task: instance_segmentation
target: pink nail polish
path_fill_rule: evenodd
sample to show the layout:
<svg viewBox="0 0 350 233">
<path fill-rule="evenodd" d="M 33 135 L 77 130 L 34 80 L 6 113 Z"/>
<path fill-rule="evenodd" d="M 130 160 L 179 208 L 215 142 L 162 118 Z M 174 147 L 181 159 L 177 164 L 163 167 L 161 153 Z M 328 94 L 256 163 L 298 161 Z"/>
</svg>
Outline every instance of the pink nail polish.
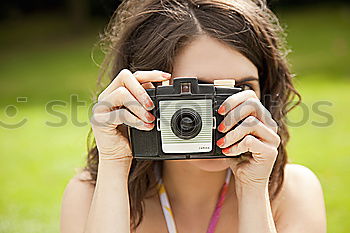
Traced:
<svg viewBox="0 0 350 233">
<path fill-rule="evenodd" d="M 218 127 L 218 131 L 223 132 L 225 128 L 225 126 L 224 122 L 221 122 L 219 126 Z"/>
<path fill-rule="evenodd" d="M 168 79 L 171 77 L 171 74 L 165 72 L 161 72 L 163 73 L 161 74 L 163 78 Z"/>
<path fill-rule="evenodd" d="M 154 126 L 154 124 L 152 123 L 145 123 L 145 126 L 148 128 L 153 128 Z"/>
<path fill-rule="evenodd" d="M 153 116 L 154 115 L 148 112 L 147 111 L 145 115 L 147 119 L 147 120 L 152 122 L 153 121 L 155 120 L 155 117 Z"/>
<path fill-rule="evenodd" d="M 230 152 L 230 148 L 225 148 L 221 151 L 225 154 L 231 153 Z"/>
<path fill-rule="evenodd" d="M 220 147 L 224 145 L 225 141 L 224 137 L 223 137 L 219 139 L 216 144 L 218 144 L 216 145 Z"/>
<path fill-rule="evenodd" d="M 153 102 L 151 101 L 147 98 L 146 101 L 145 105 L 147 109 L 152 109 L 154 106 Z"/>
<path fill-rule="evenodd" d="M 219 114 L 223 114 L 225 111 L 225 106 L 223 105 L 222 104 L 218 110 L 218 112 Z"/>
</svg>

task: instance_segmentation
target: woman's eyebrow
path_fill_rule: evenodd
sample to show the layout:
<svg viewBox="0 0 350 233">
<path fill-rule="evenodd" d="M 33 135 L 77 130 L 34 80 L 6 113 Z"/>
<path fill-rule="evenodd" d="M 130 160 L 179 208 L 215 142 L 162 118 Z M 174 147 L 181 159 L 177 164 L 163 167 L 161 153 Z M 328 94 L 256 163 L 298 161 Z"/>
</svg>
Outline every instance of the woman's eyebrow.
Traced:
<svg viewBox="0 0 350 233">
<path fill-rule="evenodd" d="M 240 84 L 238 83 L 244 83 L 250 81 L 258 81 L 260 80 L 256 77 L 252 76 L 246 76 L 248 77 L 244 77 L 238 80 L 236 80 L 236 83 Z"/>
<path fill-rule="evenodd" d="M 246 77 L 241 78 L 238 80 L 233 78 L 231 78 L 235 80 L 235 83 L 239 83 L 238 84 L 247 82 L 252 81 L 259 81 L 259 78 L 258 78 L 254 76 L 248 76 Z M 213 82 L 204 81 L 199 77 L 197 77 L 199 82 L 199 83 L 208 84 L 212 84 Z"/>
</svg>

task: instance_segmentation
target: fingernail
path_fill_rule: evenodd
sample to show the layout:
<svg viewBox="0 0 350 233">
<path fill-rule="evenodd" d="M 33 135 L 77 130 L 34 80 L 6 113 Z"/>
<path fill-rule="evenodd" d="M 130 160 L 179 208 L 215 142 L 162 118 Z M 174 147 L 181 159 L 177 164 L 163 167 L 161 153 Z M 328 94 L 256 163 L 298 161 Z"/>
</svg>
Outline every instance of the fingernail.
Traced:
<svg viewBox="0 0 350 233">
<path fill-rule="evenodd" d="M 168 79 L 172 76 L 171 75 L 170 73 L 162 72 L 161 76 L 166 79 Z"/>
<path fill-rule="evenodd" d="M 230 153 L 230 148 L 226 148 L 222 149 L 222 152 L 225 154 Z"/>
<path fill-rule="evenodd" d="M 218 110 L 218 112 L 219 114 L 223 114 L 225 111 L 225 106 L 223 105 L 222 104 Z"/>
<path fill-rule="evenodd" d="M 218 144 L 216 145 L 220 147 L 224 145 L 225 141 L 224 137 L 223 137 L 219 139 L 216 144 Z"/>
<path fill-rule="evenodd" d="M 146 112 L 145 117 L 146 115 L 147 120 L 153 122 L 155 119 L 154 115 L 148 112 Z"/>
<path fill-rule="evenodd" d="M 154 126 L 154 124 L 152 123 L 144 123 L 147 128 L 153 128 Z"/>
<path fill-rule="evenodd" d="M 142 97 L 143 102 L 146 108 L 149 110 L 153 109 L 154 105 L 154 104 L 149 98 L 147 94 L 144 94 Z"/>
<path fill-rule="evenodd" d="M 153 102 L 148 100 L 146 103 L 146 108 L 150 110 L 154 108 L 154 106 Z"/>
<path fill-rule="evenodd" d="M 225 126 L 224 122 L 221 122 L 219 126 L 218 127 L 218 131 L 223 132 L 225 128 Z"/>
</svg>

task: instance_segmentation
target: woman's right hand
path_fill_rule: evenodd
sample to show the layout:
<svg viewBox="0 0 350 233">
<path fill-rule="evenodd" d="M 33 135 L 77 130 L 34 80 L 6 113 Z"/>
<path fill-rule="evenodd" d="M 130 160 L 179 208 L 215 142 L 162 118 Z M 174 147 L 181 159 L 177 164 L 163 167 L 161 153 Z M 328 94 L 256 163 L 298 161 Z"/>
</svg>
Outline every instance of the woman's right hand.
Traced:
<svg viewBox="0 0 350 233">
<path fill-rule="evenodd" d="M 158 70 L 146 71 L 137 71 L 133 73 L 127 69 L 123 69 L 118 74 L 114 80 L 110 84 L 98 97 L 98 101 L 93 108 L 91 120 L 92 129 L 94 134 L 99 155 L 99 161 L 106 160 L 122 160 L 130 164 L 132 159 L 132 154 L 130 148 L 128 139 L 117 127 L 122 124 L 134 127 L 140 130 L 151 130 L 154 126 L 153 122 L 156 118 L 148 111 L 154 108 L 154 104 L 144 88 L 152 86 L 151 82 L 158 82 L 170 79 L 171 75 L 167 73 Z"/>
</svg>

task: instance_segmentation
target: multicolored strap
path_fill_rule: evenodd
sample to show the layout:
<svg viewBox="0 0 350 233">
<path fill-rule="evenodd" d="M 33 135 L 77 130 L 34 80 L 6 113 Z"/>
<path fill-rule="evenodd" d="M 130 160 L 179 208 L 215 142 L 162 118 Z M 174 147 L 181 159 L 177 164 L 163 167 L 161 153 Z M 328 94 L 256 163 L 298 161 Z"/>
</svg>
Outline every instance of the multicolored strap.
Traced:
<svg viewBox="0 0 350 233">
<path fill-rule="evenodd" d="M 208 229 L 207 228 L 207 233 L 214 233 L 216 228 L 217 223 L 218 223 L 221 211 L 228 189 L 230 178 L 232 173 L 231 169 L 227 169 L 227 173 L 226 177 L 225 182 L 220 192 L 220 196 L 218 200 L 214 211 L 211 218 Z"/>
<path fill-rule="evenodd" d="M 165 190 L 165 187 L 162 181 L 162 179 L 159 180 L 160 183 L 158 184 L 159 186 L 159 195 L 162 206 L 164 216 L 167 224 L 168 232 L 171 233 L 177 233 L 176 226 L 174 220 L 173 214 L 171 209 L 167 194 Z"/>
<path fill-rule="evenodd" d="M 161 177 L 158 177 L 158 187 L 160 200 L 162 207 L 163 213 L 167 224 L 168 232 L 171 233 L 177 233 L 176 226 L 174 220 L 174 218 L 168 198 L 163 182 Z M 215 231 L 216 226 L 218 222 L 223 204 L 225 199 L 226 194 L 228 190 L 228 187 L 232 172 L 231 169 L 227 169 L 227 173 L 224 185 L 221 189 L 219 198 L 216 205 L 215 209 L 211 217 L 211 219 L 208 228 L 207 233 L 214 233 Z"/>
</svg>

